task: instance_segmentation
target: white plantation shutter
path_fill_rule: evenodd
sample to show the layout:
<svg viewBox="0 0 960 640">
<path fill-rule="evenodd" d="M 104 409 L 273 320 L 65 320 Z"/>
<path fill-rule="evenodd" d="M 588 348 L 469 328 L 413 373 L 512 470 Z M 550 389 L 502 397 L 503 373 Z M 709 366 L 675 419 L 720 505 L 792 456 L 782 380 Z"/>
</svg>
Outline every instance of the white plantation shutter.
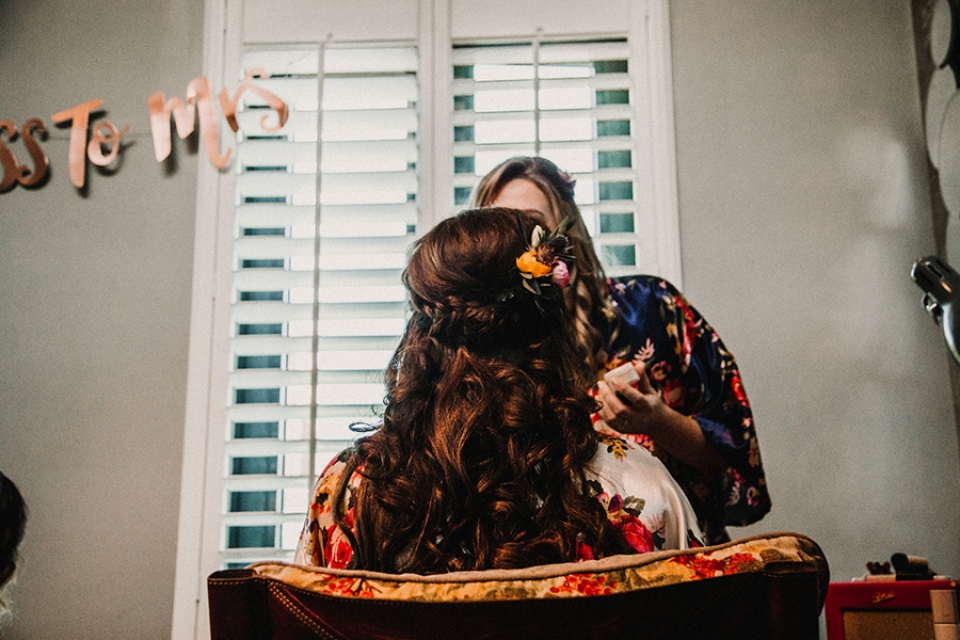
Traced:
<svg viewBox="0 0 960 640">
<path fill-rule="evenodd" d="M 272 76 L 256 82 L 285 101 L 291 111 L 287 124 L 277 132 L 264 132 L 258 122 L 276 123 L 276 115 L 252 92 L 246 92 L 238 116 L 239 124 L 229 375 L 224 473 L 221 561 L 224 566 L 242 566 L 259 559 L 292 559 L 315 476 L 356 434 L 347 428 L 355 421 L 375 421 L 384 397 L 383 372 L 404 328 L 405 294 L 400 277 L 417 224 L 417 51 L 411 47 L 336 47 L 252 49 L 241 54 L 241 74 L 260 66 Z"/>
<path fill-rule="evenodd" d="M 569 5 L 547 13 L 539 3 L 512 3 L 507 20 L 500 5 L 463 0 L 327 3 L 214 0 L 205 4 L 203 73 L 214 88 L 237 89 L 249 68 L 264 67 L 273 77 L 254 81 L 284 98 L 291 111 L 283 130 L 264 132 L 259 122 L 276 123 L 276 115 L 248 89 L 239 110 L 240 134 L 233 144 L 230 169 L 224 172 L 201 160 L 198 171 L 193 298 L 173 627 L 174 638 L 206 638 L 206 576 L 221 566 L 242 566 L 258 559 L 291 559 L 316 475 L 331 456 L 356 435 L 347 428 L 352 421 L 374 418 L 383 396 L 382 372 L 402 330 L 405 311 L 400 275 L 410 241 L 430 223 L 462 208 L 483 171 L 510 155 L 540 153 L 574 174 L 581 206 L 610 274 L 641 272 L 661 274 L 681 286 L 674 158 L 668 1 L 664 0 L 609 0 Z"/>
<path fill-rule="evenodd" d="M 548 158 L 577 178 L 576 198 L 608 275 L 636 274 L 643 245 L 638 215 L 641 203 L 639 171 L 648 171 L 649 167 L 639 167 L 641 155 L 636 152 L 637 115 L 629 49 L 626 38 L 583 42 L 529 42 L 513 44 L 455 46 L 453 53 L 453 109 L 454 203 L 457 210 L 466 205 L 479 178 L 506 158 L 518 155 L 539 155 Z"/>
</svg>

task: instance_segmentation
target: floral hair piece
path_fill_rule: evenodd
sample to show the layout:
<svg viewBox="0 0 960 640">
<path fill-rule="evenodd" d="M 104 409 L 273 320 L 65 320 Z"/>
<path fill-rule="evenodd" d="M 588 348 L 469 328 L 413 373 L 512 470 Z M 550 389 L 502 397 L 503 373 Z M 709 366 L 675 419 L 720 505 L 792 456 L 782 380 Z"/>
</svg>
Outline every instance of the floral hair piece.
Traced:
<svg viewBox="0 0 960 640">
<path fill-rule="evenodd" d="M 546 294 L 545 289 L 561 290 L 569 286 L 571 278 L 567 262 L 573 258 L 569 251 L 569 243 L 564 233 L 573 223 L 573 217 L 567 217 L 554 231 L 546 231 L 538 224 L 533 230 L 527 250 L 516 259 L 516 265 L 521 277 L 520 286 L 539 297 Z M 499 299 L 504 300 L 514 297 L 518 287 L 512 287 L 500 294 Z M 518 225 L 521 230 L 522 226 L 518 217 Z"/>
</svg>

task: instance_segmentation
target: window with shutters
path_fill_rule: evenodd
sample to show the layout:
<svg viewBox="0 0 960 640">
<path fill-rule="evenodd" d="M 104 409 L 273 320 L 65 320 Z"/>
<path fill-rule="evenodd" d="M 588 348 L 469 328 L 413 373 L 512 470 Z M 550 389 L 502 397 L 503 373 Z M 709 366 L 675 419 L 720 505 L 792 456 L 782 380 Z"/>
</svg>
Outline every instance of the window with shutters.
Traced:
<svg viewBox="0 0 960 640">
<path fill-rule="evenodd" d="M 453 53 L 453 129 L 454 209 L 467 205 L 478 179 L 505 159 L 519 155 L 540 155 L 550 159 L 576 179 L 576 200 L 609 275 L 636 274 L 642 243 L 637 217 L 639 203 L 634 131 L 636 117 L 631 98 L 635 90 L 629 72 L 630 52 L 626 38 L 601 40 L 529 42 L 512 44 L 455 46 Z"/>
<path fill-rule="evenodd" d="M 396 0 L 392 2 L 318 3 L 301 0 L 208 0 L 205 70 L 213 86 L 237 87 L 249 70 L 263 70 L 256 83 L 281 98 L 289 107 L 289 120 L 276 132 L 261 127 L 277 117 L 254 91 L 243 92 L 231 164 L 224 172 L 199 164 L 193 307 L 174 612 L 174 638 L 205 637 L 205 578 L 216 569 L 241 567 L 258 560 L 292 560 L 317 473 L 357 435 L 350 425 L 376 423 L 383 408 L 383 372 L 404 328 L 407 309 L 401 275 L 411 243 L 438 220 L 464 208 L 482 174 L 513 155 L 544 155 L 577 178 L 576 197 L 610 275 L 653 272 L 680 283 L 669 74 L 668 0 L 596 0 L 589 18 L 576 11 L 550 12 L 548 28 L 541 28 L 542 5 L 514 0 L 508 21 L 495 6 L 460 0 Z"/>
<path fill-rule="evenodd" d="M 287 124 L 277 132 L 265 133 L 258 124 L 265 106 L 252 91 L 240 111 L 234 227 L 228 397 L 221 554 L 224 567 L 243 566 L 260 559 L 290 560 L 297 543 L 317 466 L 325 464 L 356 435 L 348 427 L 357 422 L 375 422 L 384 396 L 382 374 L 403 330 L 405 294 L 400 277 L 417 225 L 417 51 L 409 46 L 250 49 L 241 55 L 241 74 L 259 67 L 269 75 L 257 83 L 284 100 L 291 112 Z"/>
</svg>

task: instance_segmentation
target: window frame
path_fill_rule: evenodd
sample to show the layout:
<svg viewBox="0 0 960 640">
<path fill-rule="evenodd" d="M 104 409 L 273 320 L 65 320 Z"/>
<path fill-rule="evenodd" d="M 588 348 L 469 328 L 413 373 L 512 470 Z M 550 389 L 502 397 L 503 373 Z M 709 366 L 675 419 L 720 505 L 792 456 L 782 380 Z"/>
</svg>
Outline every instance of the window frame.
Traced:
<svg viewBox="0 0 960 640">
<path fill-rule="evenodd" d="M 205 577 L 219 568 L 220 519 L 223 497 L 222 482 L 229 344 L 235 177 L 231 163 L 224 172 L 203 161 L 198 163 L 189 349 L 172 628 L 172 638 L 209 638 Z M 648 89 L 637 92 L 636 119 L 649 125 L 635 132 L 635 152 L 651 170 L 642 174 L 639 224 L 652 238 L 639 260 L 638 271 L 660 275 L 682 288 L 669 14 L 669 0 L 632 0 L 626 28 L 615 33 L 608 31 L 587 33 L 541 32 L 541 37 L 556 39 L 596 38 L 612 35 L 626 36 L 631 50 L 630 70 L 635 87 Z M 452 98 L 451 27 L 455 0 L 412 0 L 418 8 L 416 44 L 420 59 L 418 194 L 420 205 L 420 235 L 453 210 Z M 237 82 L 226 70 L 238 68 L 244 26 L 244 2 L 205 0 L 202 72 L 212 87 L 236 88 Z M 483 43 L 516 38 L 518 34 L 502 34 L 483 39 Z M 222 140 L 230 140 L 229 130 L 220 122 Z M 457 38 L 457 44 L 471 44 L 471 38 Z M 369 40 L 385 40 L 377 34 Z"/>
</svg>

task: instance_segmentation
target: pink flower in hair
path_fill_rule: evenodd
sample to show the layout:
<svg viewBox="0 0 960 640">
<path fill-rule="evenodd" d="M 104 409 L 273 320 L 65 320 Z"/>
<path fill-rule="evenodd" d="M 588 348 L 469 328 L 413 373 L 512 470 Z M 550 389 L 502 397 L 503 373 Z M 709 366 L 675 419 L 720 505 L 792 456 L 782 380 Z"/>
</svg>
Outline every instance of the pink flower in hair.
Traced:
<svg viewBox="0 0 960 640">
<path fill-rule="evenodd" d="M 559 259 L 555 260 L 551 276 L 551 280 L 553 284 L 562 289 L 569 286 L 571 278 L 568 267 L 564 261 Z"/>
</svg>

